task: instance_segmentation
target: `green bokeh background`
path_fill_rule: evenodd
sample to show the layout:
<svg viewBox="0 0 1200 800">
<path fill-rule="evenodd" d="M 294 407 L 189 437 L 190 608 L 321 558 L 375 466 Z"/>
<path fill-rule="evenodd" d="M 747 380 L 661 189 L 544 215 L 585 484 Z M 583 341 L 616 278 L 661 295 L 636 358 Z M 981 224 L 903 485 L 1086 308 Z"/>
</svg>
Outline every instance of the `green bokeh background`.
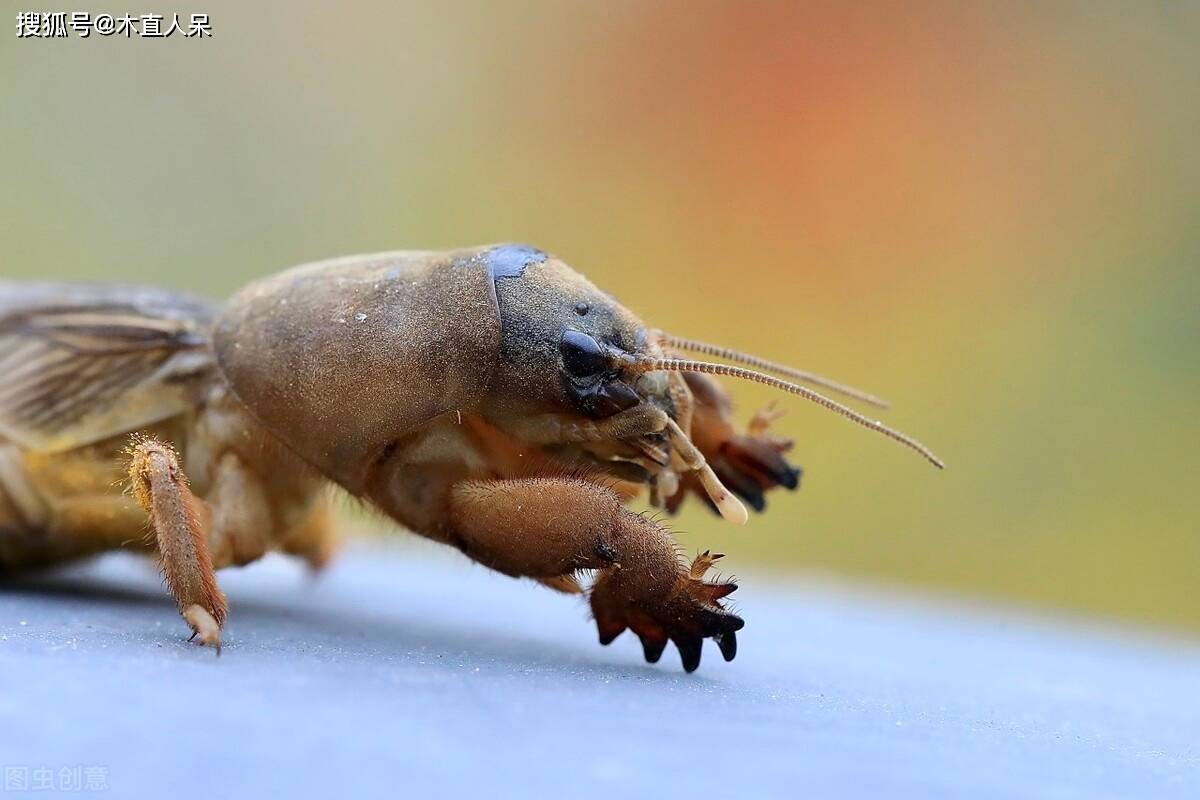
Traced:
<svg viewBox="0 0 1200 800">
<path fill-rule="evenodd" d="M 205 3 L 194 8 L 87 6 L 92 13 L 208 11 L 215 34 L 210 40 L 16 39 L 15 12 L 85 8 L 16 3 L 0 45 L 0 272 L 6 277 L 62 277 L 156 282 L 221 297 L 252 278 L 301 261 L 356 252 L 524 240 L 559 254 L 656 326 L 760 353 L 867 387 L 893 400 L 886 419 L 931 444 L 950 466 L 939 474 L 908 452 L 797 400 L 780 428 L 796 437 L 806 476 L 801 492 L 772 498 L 769 513 L 736 530 L 692 508 L 675 525 L 685 546 L 728 551 L 731 567 L 820 570 L 977 596 L 994 596 L 1200 632 L 1200 461 L 1198 301 L 1200 297 L 1200 6 L 1192 3 L 818 4 L 611 1 L 602 3 Z M 770 396 L 748 385 L 736 390 L 745 417 Z"/>
</svg>

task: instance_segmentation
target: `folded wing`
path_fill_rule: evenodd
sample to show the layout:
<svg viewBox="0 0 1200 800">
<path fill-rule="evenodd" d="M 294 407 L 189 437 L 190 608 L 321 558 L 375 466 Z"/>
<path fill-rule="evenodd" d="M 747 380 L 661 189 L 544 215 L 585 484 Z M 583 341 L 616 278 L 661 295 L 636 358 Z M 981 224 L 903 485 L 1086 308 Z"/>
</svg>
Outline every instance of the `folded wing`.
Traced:
<svg viewBox="0 0 1200 800">
<path fill-rule="evenodd" d="M 206 336 L 215 309 L 208 303 L 187 296 L 150 288 L 110 285 L 0 282 L 0 437 L 37 451 L 57 452 L 92 443 L 178 415 L 195 406 L 216 370 Z"/>
</svg>

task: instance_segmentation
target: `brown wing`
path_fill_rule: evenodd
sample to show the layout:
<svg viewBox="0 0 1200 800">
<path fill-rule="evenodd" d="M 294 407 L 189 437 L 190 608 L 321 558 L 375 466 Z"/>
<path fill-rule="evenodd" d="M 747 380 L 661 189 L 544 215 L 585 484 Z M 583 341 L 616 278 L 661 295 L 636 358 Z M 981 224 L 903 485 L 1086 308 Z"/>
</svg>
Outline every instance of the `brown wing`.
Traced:
<svg viewBox="0 0 1200 800">
<path fill-rule="evenodd" d="M 105 285 L 0 282 L 0 436 L 37 451 L 58 452 L 91 443 L 183 413 L 192 407 L 216 369 L 206 339 L 214 309 L 209 304 L 189 297 L 151 288 Z"/>
</svg>

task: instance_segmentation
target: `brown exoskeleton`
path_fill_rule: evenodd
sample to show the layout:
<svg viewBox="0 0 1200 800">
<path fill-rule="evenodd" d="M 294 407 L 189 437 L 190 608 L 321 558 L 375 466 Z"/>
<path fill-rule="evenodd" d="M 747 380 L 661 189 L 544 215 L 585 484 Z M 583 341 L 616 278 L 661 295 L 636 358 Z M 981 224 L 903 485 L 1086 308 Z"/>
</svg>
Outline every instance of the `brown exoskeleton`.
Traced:
<svg viewBox="0 0 1200 800">
<path fill-rule="evenodd" d="M 562 592 L 583 592 L 577 576 L 595 570 L 588 594 L 602 644 L 630 628 L 641 638 L 647 660 L 655 662 L 671 640 L 689 672 L 699 666 L 702 638 L 713 637 L 727 661 L 734 657 L 742 620 L 721 606 L 735 584 L 703 579 L 717 557 L 706 552 L 686 565 L 668 531 L 650 517 L 625 510 L 624 503 L 646 488 L 651 504 L 674 511 L 688 494 L 702 498 L 729 520 L 744 523 L 747 513 L 736 494 L 761 511 L 764 492 L 779 485 L 795 489 L 799 473 L 783 458 L 792 443 L 768 433 L 771 413 L 757 415 L 743 434 L 733 428 L 730 399 L 710 374 L 755 380 L 808 398 L 904 443 L 941 465 L 922 445 L 804 387 L 745 367 L 682 359 L 685 350 L 716 356 L 872 401 L 871 396 L 774 363 L 655 331 L 562 262 L 528 246 L 507 244 L 450 252 L 396 252 L 345 258 L 302 266 L 253 283 L 222 307 L 156 289 L 102 285 L 0 283 L 0 574 L 123 547 L 154 553 L 192 636 L 217 647 L 227 608 L 213 569 L 250 562 L 275 549 L 323 565 L 333 549 L 322 487 L 330 480 L 415 532 L 448 544 L 505 575 L 530 577 Z"/>
</svg>

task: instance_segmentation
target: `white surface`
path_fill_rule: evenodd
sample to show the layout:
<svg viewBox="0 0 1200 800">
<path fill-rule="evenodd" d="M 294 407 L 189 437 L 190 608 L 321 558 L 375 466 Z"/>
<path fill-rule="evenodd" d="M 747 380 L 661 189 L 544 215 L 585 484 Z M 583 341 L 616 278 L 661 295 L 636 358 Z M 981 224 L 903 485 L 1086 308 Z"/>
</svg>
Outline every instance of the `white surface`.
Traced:
<svg viewBox="0 0 1200 800">
<path fill-rule="evenodd" d="M 767 590 L 748 578 L 736 597 L 746 624 L 737 661 L 726 665 L 709 642 L 698 673 L 684 675 L 671 648 L 658 666 L 645 665 L 631 633 L 601 649 L 582 602 L 466 564 L 403 552 L 351 552 L 315 583 L 296 565 L 277 558 L 220 576 L 232 602 L 224 654 L 183 643 L 186 631 L 152 569 L 122 557 L 0 588 L 0 765 L 25 769 L 100 766 L 112 795 L 126 797 L 323 796 L 343 791 L 359 796 L 533 797 L 735 797 L 1200 798 L 1200 649 L 1192 644 L 1093 632 L 823 586 Z"/>
</svg>

